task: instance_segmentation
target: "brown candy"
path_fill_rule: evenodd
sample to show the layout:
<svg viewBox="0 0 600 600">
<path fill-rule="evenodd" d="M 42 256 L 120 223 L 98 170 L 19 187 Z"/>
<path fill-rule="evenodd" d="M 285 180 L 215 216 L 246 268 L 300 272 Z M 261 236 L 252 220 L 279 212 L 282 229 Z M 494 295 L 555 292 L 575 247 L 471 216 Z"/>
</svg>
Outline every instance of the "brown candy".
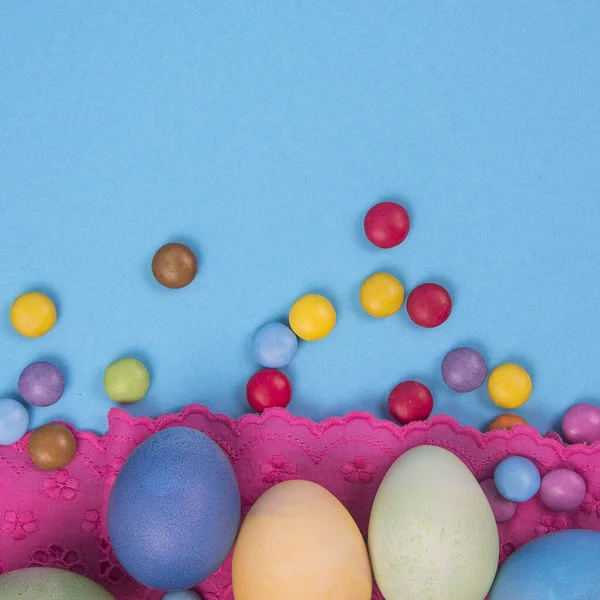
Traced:
<svg viewBox="0 0 600 600">
<path fill-rule="evenodd" d="M 176 289 L 184 287 L 190 284 L 196 276 L 198 265 L 196 257 L 190 248 L 180 243 L 169 243 L 160 248 L 153 257 L 152 264 L 152 271 L 155 278 L 161 285 L 171 289 Z"/>
<path fill-rule="evenodd" d="M 34 464 L 40 468 L 46 470 L 52 470 L 61 469 L 68 465 L 74 457 L 76 450 L 76 441 L 74 436 L 70 430 L 62 425 L 54 423 L 43 426 L 33 432 L 28 441 L 28 449 L 29 455 Z"/>
<path fill-rule="evenodd" d="M 526 420 L 519 416 L 514 414 L 504 414 L 499 416 L 491 422 L 488 427 L 488 431 L 499 430 L 509 430 L 516 425 L 520 424 L 527 425 Z"/>
</svg>

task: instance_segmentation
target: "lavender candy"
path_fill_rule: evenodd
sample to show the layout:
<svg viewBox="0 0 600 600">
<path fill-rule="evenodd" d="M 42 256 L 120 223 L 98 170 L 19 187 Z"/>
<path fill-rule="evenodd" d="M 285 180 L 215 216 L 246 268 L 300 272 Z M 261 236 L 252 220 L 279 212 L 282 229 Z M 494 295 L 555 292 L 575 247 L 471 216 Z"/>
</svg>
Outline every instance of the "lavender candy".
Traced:
<svg viewBox="0 0 600 600">
<path fill-rule="evenodd" d="M 49 406 L 57 402 L 61 397 L 64 391 L 64 377 L 60 369 L 50 362 L 41 361 L 30 364 L 23 370 L 20 376 L 18 384 L 18 389 L 19 393 L 23 399 L 34 406 L 43 407 Z"/>
<path fill-rule="evenodd" d="M 464 393 L 473 391 L 480 387 L 485 380 L 487 373 L 487 368 L 485 360 L 481 354 L 472 348 L 462 347 L 453 350 L 447 354 L 442 363 L 442 377 L 446 384 L 453 390 L 457 392 Z"/>
</svg>

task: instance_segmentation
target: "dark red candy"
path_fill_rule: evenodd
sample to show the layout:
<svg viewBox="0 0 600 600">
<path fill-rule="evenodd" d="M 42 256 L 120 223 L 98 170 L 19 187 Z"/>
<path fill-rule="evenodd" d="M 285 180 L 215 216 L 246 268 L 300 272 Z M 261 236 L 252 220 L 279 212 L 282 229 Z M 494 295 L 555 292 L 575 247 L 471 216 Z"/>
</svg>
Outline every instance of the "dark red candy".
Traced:
<svg viewBox="0 0 600 600">
<path fill-rule="evenodd" d="M 287 375 L 276 369 L 264 369 L 254 374 L 249 380 L 246 387 L 246 395 L 248 402 L 253 409 L 260 412 L 269 407 L 286 407 L 290 402 L 292 395 L 292 387 Z"/>
<path fill-rule="evenodd" d="M 367 213 L 364 220 L 364 228 L 366 236 L 375 246 L 382 248 L 391 248 L 398 245 L 406 239 L 410 228 L 410 219 L 408 214 L 404 207 L 394 202 L 386 201 L 374 205 Z"/>
<path fill-rule="evenodd" d="M 430 415 L 433 409 L 433 396 L 427 387 L 421 383 L 416 381 L 406 381 L 399 384 L 393 389 L 388 398 L 388 409 L 393 418 L 404 425 L 414 421 L 422 421 L 427 419 Z"/>
<path fill-rule="evenodd" d="M 406 308 L 409 316 L 413 322 L 422 327 L 431 328 L 437 327 L 446 321 L 450 315 L 452 308 L 452 300 L 450 295 L 444 287 L 435 283 L 425 283 L 416 287 L 410 294 L 407 300 Z"/>
</svg>

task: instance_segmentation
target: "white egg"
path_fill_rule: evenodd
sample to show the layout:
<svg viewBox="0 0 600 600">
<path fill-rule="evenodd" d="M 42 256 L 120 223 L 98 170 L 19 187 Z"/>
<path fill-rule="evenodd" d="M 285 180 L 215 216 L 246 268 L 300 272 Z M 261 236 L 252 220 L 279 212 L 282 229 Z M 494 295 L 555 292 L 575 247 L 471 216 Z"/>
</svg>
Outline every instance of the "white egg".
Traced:
<svg viewBox="0 0 600 600">
<path fill-rule="evenodd" d="M 385 476 L 376 494 L 369 525 L 368 543 L 375 579 L 385 600 L 483 600 L 489 591 L 497 570 L 499 554 L 499 541 L 497 527 L 491 508 L 478 482 L 459 458 L 444 449 L 433 446 L 420 446 L 405 453 L 396 460 Z"/>
</svg>

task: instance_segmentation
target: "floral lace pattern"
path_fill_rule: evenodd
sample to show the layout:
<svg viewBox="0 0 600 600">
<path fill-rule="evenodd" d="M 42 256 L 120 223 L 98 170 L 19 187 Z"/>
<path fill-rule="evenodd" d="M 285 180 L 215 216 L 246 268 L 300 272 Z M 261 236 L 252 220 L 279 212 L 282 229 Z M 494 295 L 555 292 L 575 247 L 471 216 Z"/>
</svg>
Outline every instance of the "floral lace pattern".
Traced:
<svg viewBox="0 0 600 600">
<path fill-rule="evenodd" d="M 49 567 L 67 570 L 84 576 L 86 572 L 86 568 L 79 554 L 76 550 L 68 549 L 64 549 L 61 545 L 53 544 L 46 548 L 35 550 L 32 554 L 29 566 L 36 567 Z"/>
<path fill-rule="evenodd" d="M 380 482 L 393 460 L 410 448 L 424 444 L 440 445 L 457 455 L 480 481 L 490 477 L 499 461 L 510 455 L 522 455 L 534 461 L 543 475 L 554 468 L 570 468 L 583 476 L 589 493 L 579 510 L 562 513 L 549 511 L 536 497 L 518 506 L 515 518 L 499 525 L 501 562 L 526 542 L 541 535 L 569 527 L 600 529 L 600 444 L 565 446 L 556 434 L 541 435 L 528 426 L 483 434 L 471 428 L 460 427 L 454 419 L 442 415 L 403 427 L 359 412 L 317 423 L 277 408 L 236 420 L 213 414 L 204 407 L 191 405 L 178 414 L 151 419 L 144 417 L 134 418 L 119 408 L 109 413 L 109 430 L 105 437 L 72 429 L 78 441 L 78 453 L 66 470 L 46 472 L 34 467 L 27 454 L 28 435 L 12 446 L 0 448 L 0 573 L 28 566 L 53 566 L 81 573 L 97 581 L 119 600 L 160 600 L 164 594 L 141 586 L 127 575 L 118 562 L 108 540 L 105 515 L 106 504 L 114 479 L 128 454 L 149 435 L 171 426 L 188 426 L 204 432 L 221 446 L 232 462 L 239 481 L 244 515 L 264 491 L 280 481 L 297 478 L 313 480 L 333 492 L 354 516 L 362 532 L 366 534 L 371 505 Z M 213 576 L 196 588 L 205 600 L 233 600 L 230 558 Z M 382 600 L 376 589 L 372 598 Z"/>
</svg>

